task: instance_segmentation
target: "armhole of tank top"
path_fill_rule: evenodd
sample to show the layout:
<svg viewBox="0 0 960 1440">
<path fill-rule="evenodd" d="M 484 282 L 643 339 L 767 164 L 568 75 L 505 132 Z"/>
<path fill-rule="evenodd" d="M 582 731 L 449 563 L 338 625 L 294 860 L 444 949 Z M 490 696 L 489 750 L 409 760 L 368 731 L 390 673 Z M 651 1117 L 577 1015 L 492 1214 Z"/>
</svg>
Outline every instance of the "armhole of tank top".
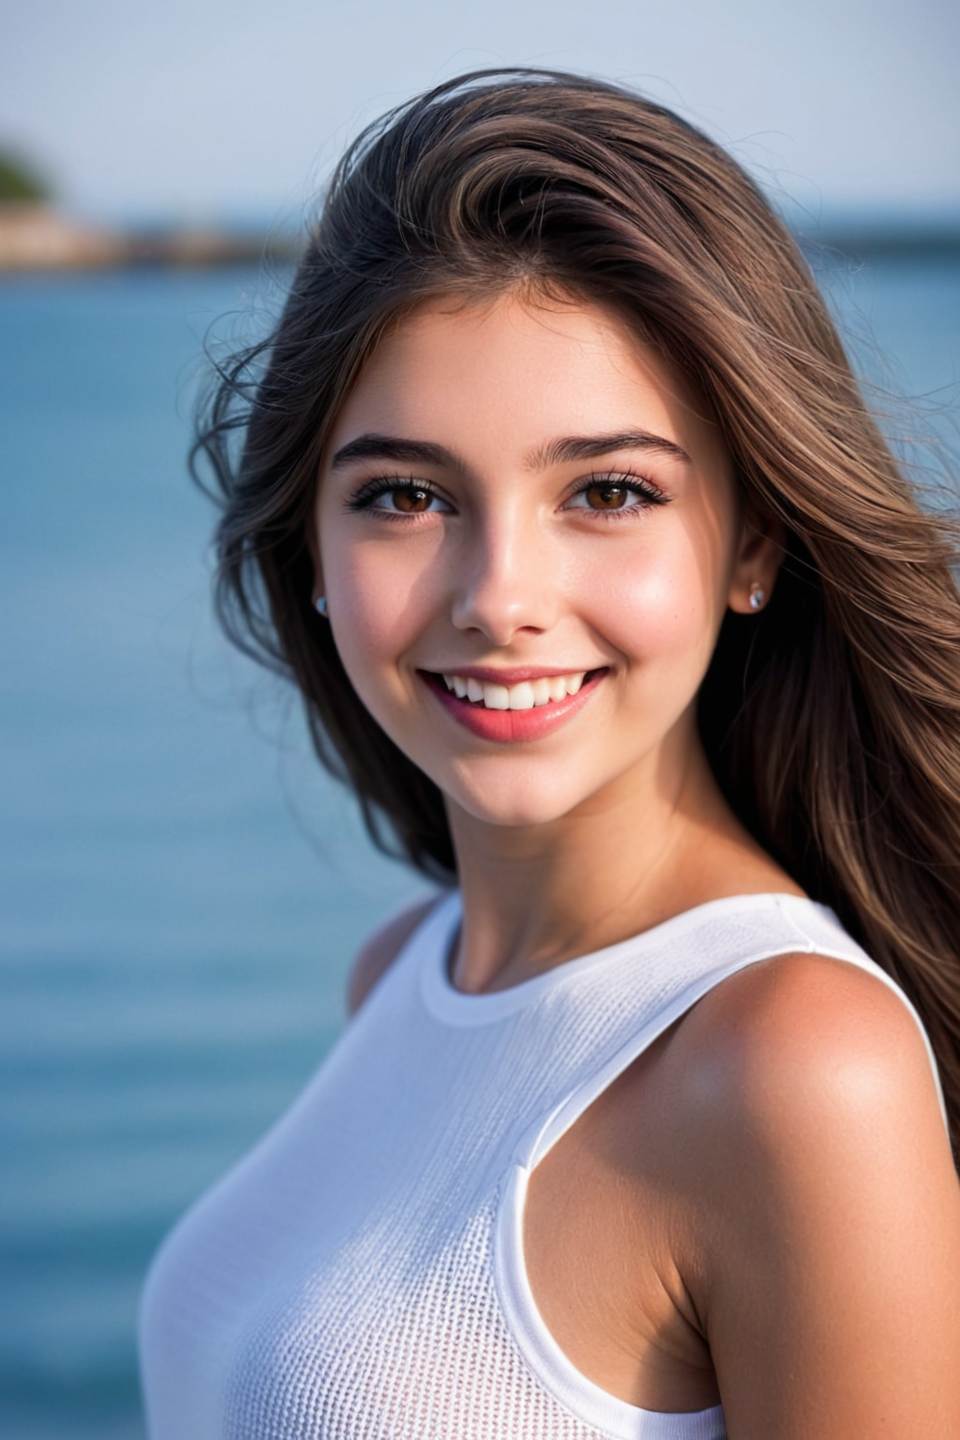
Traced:
<svg viewBox="0 0 960 1440">
<path fill-rule="evenodd" d="M 524 1131 L 508 1162 L 497 1191 L 492 1237 L 492 1264 L 495 1286 L 507 1327 L 528 1364 L 544 1387 L 581 1419 L 620 1440 L 723 1440 L 722 1405 L 695 1412 L 650 1412 L 615 1397 L 577 1370 L 546 1326 L 533 1297 L 523 1255 L 523 1214 L 527 1188 L 533 1169 L 572 1124 L 627 1066 L 681 1015 L 717 984 L 753 963 L 801 950 L 852 963 L 872 974 L 898 994 L 918 1025 L 931 1066 L 943 1120 L 949 1138 L 948 1116 L 934 1053 L 919 1014 L 903 990 L 841 927 L 833 912 L 824 913 L 825 934 L 816 939 L 781 909 L 787 926 L 783 941 L 715 968 L 687 985 L 589 1077 Z"/>
</svg>

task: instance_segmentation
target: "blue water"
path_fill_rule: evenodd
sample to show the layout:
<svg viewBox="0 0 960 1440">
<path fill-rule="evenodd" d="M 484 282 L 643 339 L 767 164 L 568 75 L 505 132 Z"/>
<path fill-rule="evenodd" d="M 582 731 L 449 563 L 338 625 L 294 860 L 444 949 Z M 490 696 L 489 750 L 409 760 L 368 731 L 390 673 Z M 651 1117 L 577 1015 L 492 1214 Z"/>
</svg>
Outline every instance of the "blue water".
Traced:
<svg viewBox="0 0 960 1440">
<path fill-rule="evenodd" d="M 3 457 L 0 589 L 3 605 L 0 979 L 2 983 L 0 1121 L 4 1176 L 0 1205 L 0 1431 L 7 1440 L 143 1440 L 133 1327 L 143 1271 L 159 1239 L 193 1198 L 244 1152 L 304 1085 L 343 1025 L 343 983 L 350 956 L 376 919 L 428 887 L 371 848 L 352 803 L 311 760 L 295 700 L 221 641 L 208 612 L 210 505 L 185 478 L 183 459 L 203 333 L 211 320 L 236 312 L 219 333 L 257 334 L 279 307 L 286 273 L 145 271 L 83 277 L 26 277 L 0 283 L 0 453 Z M 863 376 L 926 399 L 908 422 L 957 451 L 960 264 L 898 260 L 818 269 Z"/>
</svg>

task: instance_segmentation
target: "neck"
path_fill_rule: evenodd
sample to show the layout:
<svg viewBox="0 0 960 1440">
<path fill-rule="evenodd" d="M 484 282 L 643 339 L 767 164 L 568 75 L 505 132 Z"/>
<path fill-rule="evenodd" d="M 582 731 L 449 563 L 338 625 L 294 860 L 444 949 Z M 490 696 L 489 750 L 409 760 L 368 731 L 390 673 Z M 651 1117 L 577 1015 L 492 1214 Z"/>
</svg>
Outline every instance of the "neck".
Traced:
<svg viewBox="0 0 960 1440">
<path fill-rule="evenodd" d="M 724 800 L 697 738 L 672 770 L 673 784 L 664 783 L 663 755 L 558 820 L 524 828 L 485 823 L 447 802 L 463 905 L 463 922 L 451 962 L 452 979 L 459 989 L 473 993 L 506 987 L 570 959 L 625 939 L 683 910 L 719 895 L 766 889 L 797 889 L 747 832 Z"/>
</svg>

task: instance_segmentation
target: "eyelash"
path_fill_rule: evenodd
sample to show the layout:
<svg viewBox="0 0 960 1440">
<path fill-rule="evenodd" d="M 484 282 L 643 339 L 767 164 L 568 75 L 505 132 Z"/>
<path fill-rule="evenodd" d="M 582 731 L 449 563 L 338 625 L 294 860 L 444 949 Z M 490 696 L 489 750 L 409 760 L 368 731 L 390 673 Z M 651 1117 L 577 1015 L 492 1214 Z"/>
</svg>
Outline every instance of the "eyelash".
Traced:
<svg viewBox="0 0 960 1440">
<path fill-rule="evenodd" d="M 617 520 L 641 515 L 652 506 L 669 503 L 669 498 L 646 477 L 632 471 L 624 472 L 608 472 L 589 476 L 573 495 L 578 495 L 596 487 L 615 486 L 623 488 L 640 497 L 646 503 L 617 509 L 592 511 L 587 507 L 574 507 L 603 519 Z M 404 522 L 416 521 L 430 513 L 425 511 L 414 514 L 405 514 L 383 510 L 372 510 L 372 501 L 382 494 L 402 490 L 422 493 L 432 498 L 444 499 L 429 482 L 420 480 L 413 476 L 384 475 L 373 477 L 345 502 L 345 509 L 353 512 L 369 509 L 382 518 Z"/>
</svg>

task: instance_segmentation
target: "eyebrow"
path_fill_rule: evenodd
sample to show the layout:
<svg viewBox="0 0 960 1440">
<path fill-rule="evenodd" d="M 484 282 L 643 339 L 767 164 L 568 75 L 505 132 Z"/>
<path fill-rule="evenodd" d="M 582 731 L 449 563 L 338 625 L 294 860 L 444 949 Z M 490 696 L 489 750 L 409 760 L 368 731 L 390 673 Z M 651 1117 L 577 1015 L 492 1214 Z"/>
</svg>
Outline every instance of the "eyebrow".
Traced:
<svg viewBox="0 0 960 1440">
<path fill-rule="evenodd" d="M 524 467 L 536 473 L 556 464 L 594 458 L 615 451 L 632 449 L 659 453 L 690 464 L 690 456 L 677 442 L 642 429 L 629 429 L 605 434 L 559 437 L 536 448 L 525 457 Z M 467 463 L 453 451 L 433 442 L 390 436 L 374 432 L 360 435 L 337 450 L 331 460 L 331 470 L 338 470 L 357 460 L 388 459 L 403 463 L 419 463 L 449 467 L 465 475 L 469 469 Z"/>
</svg>

